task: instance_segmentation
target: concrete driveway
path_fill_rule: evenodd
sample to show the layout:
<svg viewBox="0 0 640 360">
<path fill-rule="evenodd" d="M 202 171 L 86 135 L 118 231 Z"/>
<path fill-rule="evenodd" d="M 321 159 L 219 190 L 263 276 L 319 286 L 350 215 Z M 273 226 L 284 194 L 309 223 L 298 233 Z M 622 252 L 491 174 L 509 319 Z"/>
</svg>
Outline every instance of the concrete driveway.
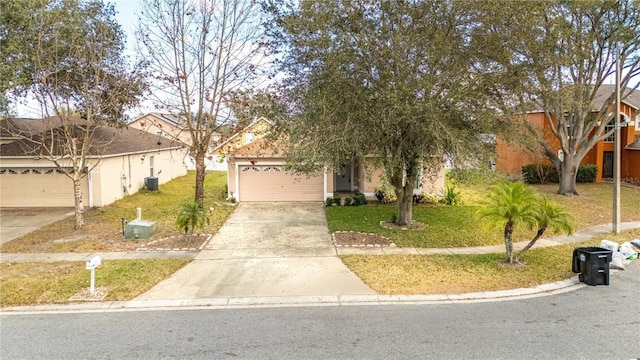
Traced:
<svg viewBox="0 0 640 360">
<path fill-rule="evenodd" d="M 41 227 L 74 215 L 74 208 L 2 208 L 0 211 L 0 243 L 3 244 L 36 230 Z"/>
<path fill-rule="evenodd" d="M 344 265 L 337 256 L 328 230 L 322 203 L 240 203 L 219 231 L 191 263 L 137 298 L 137 300 L 159 300 L 225 297 L 351 295 L 376 294 Z"/>
</svg>

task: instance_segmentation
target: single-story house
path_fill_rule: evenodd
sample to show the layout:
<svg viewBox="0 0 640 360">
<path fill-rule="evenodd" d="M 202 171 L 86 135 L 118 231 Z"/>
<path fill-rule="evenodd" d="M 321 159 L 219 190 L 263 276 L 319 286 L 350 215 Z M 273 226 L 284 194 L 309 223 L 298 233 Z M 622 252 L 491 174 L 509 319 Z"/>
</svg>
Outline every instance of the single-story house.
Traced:
<svg viewBox="0 0 640 360">
<path fill-rule="evenodd" d="M 228 197 L 241 202 L 248 201 L 323 201 L 328 197 L 332 197 L 334 192 L 347 192 L 360 191 L 369 199 L 375 199 L 375 189 L 382 184 L 383 169 L 373 167 L 373 158 L 353 161 L 335 170 L 327 168 L 320 174 L 305 175 L 292 173 L 286 169 L 285 157 L 266 142 L 270 141 L 265 137 L 272 125 L 266 118 L 260 118 L 231 137 L 214 150 L 226 155 L 228 167 Z M 444 166 L 435 180 L 423 175 L 417 190 L 429 193 L 442 191 L 444 184 Z"/>
<path fill-rule="evenodd" d="M 621 155 L 621 177 L 640 184 L 640 147 L 638 138 L 640 134 L 640 91 L 634 90 L 621 101 L 620 137 Z M 507 143 L 498 137 L 496 144 L 496 157 L 495 170 L 513 176 L 520 176 L 524 165 L 535 163 L 549 164 L 549 161 L 540 155 L 519 146 Z M 596 182 L 612 178 L 614 169 L 614 137 L 610 136 L 598 142 L 589 151 L 582 160 L 581 164 L 595 164 L 599 168 L 596 177 Z M 557 139 L 553 139 L 544 110 L 536 110 L 526 114 L 527 120 L 537 128 L 546 129 L 546 135 L 552 143 L 558 144 Z M 591 105 L 594 113 L 599 112 L 607 98 L 615 91 L 614 85 L 601 85 Z M 613 128 L 614 122 L 612 121 L 604 127 L 606 132 Z M 556 149 L 560 151 L 559 144 Z"/>
<path fill-rule="evenodd" d="M 86 170 L 87 174 L 82 180 L 81 186 L 84 205 L 91 207 L 101 207 L 134 193 L 145 186 L 145 178 L 156 177 L 159 185 L 186 174 L 187 170 L 183 163 L 185 147 L 177 142 L 159 138 L 155 135 L 128 127 L 118 128 L 102 126 L 95 129 L 94 136 L 101 139 L 111 139 L 108 145 L 91 150 L 88 156 L 89 164 Z M 25 129 L 38 122 L 43 123 L 43 119 L 6 119 L 1 121 L 3 132 L 3 142 L 0 146 L 0 207 L 74 207 L 74 192 L 72 179 L 65 175 L 65 171 L 70 171 L 70 162 L 66 161 L 69 167 L 65 167 L 65 161 L 60 161 L 63 167 L 58 167 L 41 152 L 34 144 L 23 138 L 8 135 L 5 125 Z"/>
<path fill-rule="evenodd" d="M 129 123 L 130 127 L 154 134 L 159 137 L 162 137 L 179 142 L 185 145 L 190 146 L 192 139 L 188 128 L 184 123 L 184 119 L 176 115 L 170 114 L 151 112 L 140 117 Z M 211 145 L 205 160 L 206 170 L 226 171 L 227 166 L 224 157 L 221 157 L 217 154 L 213 153 L 213 148 L 219 144 L 222 139 L 222 135 L 218 133 L 214 133 L 211 139 Z M 188 170 L 196 170 L 195 159 L 186 152 L 184 163 Z"/>
</svg>

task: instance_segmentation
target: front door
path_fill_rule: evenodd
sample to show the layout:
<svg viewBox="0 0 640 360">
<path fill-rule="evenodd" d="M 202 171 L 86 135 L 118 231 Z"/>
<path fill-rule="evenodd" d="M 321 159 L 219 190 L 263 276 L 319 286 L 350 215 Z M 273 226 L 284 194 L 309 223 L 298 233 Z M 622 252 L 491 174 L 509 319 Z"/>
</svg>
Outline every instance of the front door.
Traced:
<svg viewBox="0 0 640 360">
<path fill-rule="evenodd" d="M 609 178 L 613 178 L 614 158 L 614 152 L 612 151 L 604 151 L 603 154 L 602 175 L 602 179 Z"/>
<path fill-rule="evenodd" d="M 335 173 L 335 191 L 351 191 L 351 165 L 341 165 L 338 172 Z"/>
</svg>

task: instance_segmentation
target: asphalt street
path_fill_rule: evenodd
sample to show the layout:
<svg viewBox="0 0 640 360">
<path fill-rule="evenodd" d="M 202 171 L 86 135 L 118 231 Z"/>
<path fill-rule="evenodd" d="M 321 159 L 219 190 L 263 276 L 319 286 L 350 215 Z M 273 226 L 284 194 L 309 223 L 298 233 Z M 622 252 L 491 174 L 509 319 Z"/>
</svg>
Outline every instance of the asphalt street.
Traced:
<svg viewBox="0 0 640 360">
<path fill-rule="evenodd" d="M 640 331 L 640 262 L 633 262 L 628 270 L 612 275 L 610 286 L 584 287 L 578 290 L 557 295 L 510 301 L 431 305 L 323 306 L 276 308 L 253 308 L 226 310 L 124 311 L 23 315 L 1 315 L 1 359 L 82 359 L 179 358 L 202 359 L 526 359 L 634 359 L 640 357 L 637 337 Z"/>
</svg>

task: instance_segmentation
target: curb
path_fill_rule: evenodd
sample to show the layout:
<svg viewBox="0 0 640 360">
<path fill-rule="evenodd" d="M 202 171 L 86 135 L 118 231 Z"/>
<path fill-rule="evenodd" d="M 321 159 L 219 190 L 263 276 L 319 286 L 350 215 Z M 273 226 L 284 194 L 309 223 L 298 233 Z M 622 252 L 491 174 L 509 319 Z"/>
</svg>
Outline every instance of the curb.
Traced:
<svg viewBox="0 0 640 360">
<path fill-rule="evenodd" d="M 227 297 L 196 299 L 154 300 L 141 300 L 40 305 L 36 306 L 13 307 L 0 310 L 1 316 L 37 314 L 70 313 L 120 312 L 129 311 L 180 310 L 208 309 L 223 310 L 254 308 L 293 307 L 337 306 L 416 305 L 435 305 L 492 302 L 519 300 L 559 294 L 577 290 L 587 286 L 579 281 L 577 276 L 568 279 L 552 283 L 526 288 L 488 292 L 480 292 L 460 294 L 422 295 L 335 295 L 272 297 Z"/>
</svg>

